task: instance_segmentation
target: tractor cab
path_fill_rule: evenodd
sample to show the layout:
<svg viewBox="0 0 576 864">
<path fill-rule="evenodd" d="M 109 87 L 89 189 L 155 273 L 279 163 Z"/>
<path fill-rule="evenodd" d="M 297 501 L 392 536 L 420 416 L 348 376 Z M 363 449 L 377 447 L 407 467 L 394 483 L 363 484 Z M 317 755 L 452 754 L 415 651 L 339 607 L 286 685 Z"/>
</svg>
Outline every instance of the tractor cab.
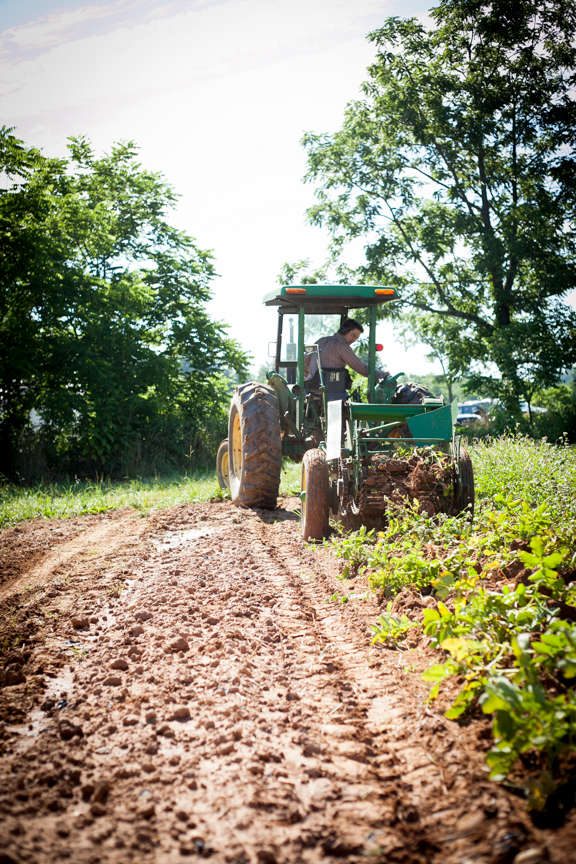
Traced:
<svg viewBox="0 0 576 864">
<path fill-rule="evenodd" d="M 368 380 L 369 402 L 374 400 L 377 307 L 396 298 L 395 289 L 382 287 L 357 285 L 353 286 L 312 284 L 282 286 L 280 291 L 267 295 L 264 300 L 265 305 L 277 307 L 278 313 L 277 335 L 274 367 L 276 372 L 283 375 L 289 384 L 297 383 L 301 388 L 304 383 L 305 361 L 306 352 L 319 337 L 335 332 L 345 318 L 351 316 L 352 310 L 363 309 L 368 311 L 368 356 L 369 376 Z"/>
<path fill-rule="evenodd" d="M 368 400 L 372 402 L 392 395 L 395 389 L 397 376 L 388 382 L 386 395 L 376 385 L 376 354 L 381 348 L 376 342 L 377 307 L 396 298 L 394 289 L 376 286 L 352 285 L 312 285 L 288 285 L 265 297 L 265 305 L 277 307 L 278 313 L 277 333 L 273 370 L 267 374 L 268 383 L 275 391 L 280 402 L 285 451 L 296 458 L 301 458 L 306 450 L 319 444 L 326 432 L 327 402 L 335 400 L 341 401 L 350 397 L 347 370 L 324 370 L 315 343 L 319 337 L 333 334 L 338 330 L 343 320 L 361 308 L 368 312 Z M 313 357 L 318 371 L 315 382 L 307 383 L 307 373 Z"/>
</svg>

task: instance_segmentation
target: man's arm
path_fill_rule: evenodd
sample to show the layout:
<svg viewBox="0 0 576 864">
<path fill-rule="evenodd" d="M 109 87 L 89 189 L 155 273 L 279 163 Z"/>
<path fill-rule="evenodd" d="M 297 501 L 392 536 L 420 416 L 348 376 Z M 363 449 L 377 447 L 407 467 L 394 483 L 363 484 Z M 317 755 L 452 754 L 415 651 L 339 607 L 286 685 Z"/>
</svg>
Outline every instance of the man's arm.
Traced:
<svg viewBox="0 0 576 864">
<path fill-rule="evenodd" d="M 368 367 L 354 352 L 348 345 L 344 344 L 340 346 L 341 360 L 343 364 L 348 366 L 366 378 L 368 375 Z"/>
</svg>

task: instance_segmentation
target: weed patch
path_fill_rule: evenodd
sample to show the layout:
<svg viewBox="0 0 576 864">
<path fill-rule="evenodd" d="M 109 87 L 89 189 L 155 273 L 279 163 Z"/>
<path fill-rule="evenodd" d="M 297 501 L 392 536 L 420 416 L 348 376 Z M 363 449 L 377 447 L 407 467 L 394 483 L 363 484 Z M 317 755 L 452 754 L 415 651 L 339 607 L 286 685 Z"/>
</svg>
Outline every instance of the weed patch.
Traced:
<svg viewBox="0 0 576 864">
<path fill-rule="evenodd" d="M 463 723 L 472 714 L 491 717 L 493 741 L 486 758 L 492 779 L 522 787 L 533 811 L 543 813 L 559 785 L 567 780 L 571 754 L 576 743 L 576 512 L 576 451 L 518 437 L 480 443 L 472 449 L 479 498 L 473 523 L 466 516 L 429 518 L 416 504 L 390 507 L 387 525 L 383 531 L 361 531 L 332 541 L 336 552 L 343 560 L 346 576 L 366 572 L 371 588 L 381 596 L 385 610 L 374 626 L 374 640 L 390 646 L 399 645 L 410 630 L 417 629 L 439 651 L 438 661 L 423 674 L 430 685 L 430 700 L 434 700 L 448 678 L 458 686 L 446 717 Z M 393 614 L 391 600 L 405 588 L 434 598 L 417 618 Z"/>
</svg>

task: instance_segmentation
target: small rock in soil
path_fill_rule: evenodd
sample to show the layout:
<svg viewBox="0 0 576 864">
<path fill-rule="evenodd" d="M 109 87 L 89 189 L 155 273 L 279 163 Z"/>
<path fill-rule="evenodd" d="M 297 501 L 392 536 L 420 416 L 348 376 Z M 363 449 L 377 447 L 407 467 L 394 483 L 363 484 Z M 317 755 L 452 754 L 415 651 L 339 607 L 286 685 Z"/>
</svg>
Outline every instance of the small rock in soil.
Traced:
<svg viewBox="0 0 576 864">
<path fill-rule="evenodd" d="M 522 851 L 516 855 L 513 861 L 513 864 L 545 864 L 550 860 L 546 849 L 542 847 L 531 847 Z"/>
<path fill-rule="evenodd" d="M 125 671 L 129 668 L 129 664 L 125 659 L 121 658 L 117 658 L 110 664 L 110 668 L 117 670 Z"/>
<path fill-rule="evenodd" d="M 26 678 L 19 664 L 11 663 L 5 669 L 1 679 L 0 686 L 15 686 L 26 681 Z"/>
<path fill-rule="evenodd" d="M 460 835 L 465 835 L 479 831 L 485 823 L 486 817 L 484 812 L 473 812 L 465 815 L 458 822 L 458 831 Z"/>
<path fill-rule="evenodd" d="M 63 719 L 58 722 L 58 730 L 60 738 L 64 741 L 68 741 L 76 737 L 80 738 L 83 737 L 83 731 L 81 727 L 66 719 Z"/>
<path fill-rule="evenodd" d="M 109 686 L 122 686 L 122 678 L 119 676 L 112 675 L 103 680 L 103 684 Z"/>
<path fill-rule="evenodd" d="M 185 706 L 178 706 L 172 713 L 169 719 L 176 720 L 181 722 L 185 722 L 191 719 L 191 716 L 189 708 Z"/>
<path fill-rule="evenodd" d="M 168 653 L 173 653 L 184 652 L 189 650 L 189 646 L 187 641 L 183 637 L 179 637 L 169 643 L 165 650 Z"/>
<path fill-rule="evenodd" d="M 75 616 L 71 618 L 71 624 L 75 630 L 89 630 L 90 626 L 90 619 L 86 616 Z"/>
<path fill-rule="evenodd" d="M 110 784 L 106 781 L 100 781 L 95 785 L 92 797 L 93 801 L 100 804 L 105 804 L 108 800 L 110 789 Z"/>
<path fill-rule="evenodd" d="M 94 788 L 95 788 L 93 784 L 85 784 L 81 789 L 81 796 L 83 801 L 86 802 L 90 801 L 94 792 Z"/>
<path fill-rule="evenodd" d="M 134 619 L 140 622 L 144 622 L 151 619 L 153 617 L 151 613 L 146 610 L 142 610 L 134 613 Z"/>
</svg>

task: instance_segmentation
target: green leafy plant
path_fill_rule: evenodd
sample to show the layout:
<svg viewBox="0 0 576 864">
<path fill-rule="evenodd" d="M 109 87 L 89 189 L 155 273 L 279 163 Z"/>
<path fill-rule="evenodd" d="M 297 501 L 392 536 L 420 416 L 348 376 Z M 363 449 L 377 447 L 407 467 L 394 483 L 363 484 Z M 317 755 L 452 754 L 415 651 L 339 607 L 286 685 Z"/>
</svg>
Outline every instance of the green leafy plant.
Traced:
<svg viewBox="0 0 576 864">
<path fill-rule="evenodd" d="M 372 639 L 373 644 L 381 643 L 389 646 L 400 644 L 404 639 L 408 632 L 417 625 L 405 614 L 399 616 L 392 613 L 392 602 L 388 602 L 385 610 L 378 618 L 372 628 L 374 632 Z"/>
<path fill-rule="evenodd" d="M 393 614 L 391 600 L 374 626 L 374 640 L 389 647 L 399 646 L 408 631 L 416 628 L 439 652 L 438 660 L 422 676 L 430 684 L 429 699 L 436 699 L 446 682 L 450 681 L 451 702 L 445 716 L 457 721 L 474 714 L 491 718 L 493 743 L 486 757 L 492 779 L 523 786 L 532 809 L 542 809 L 565 774 L 576 735 L 576 697 L 573 686 L 576 675 L 576 453 L 565 446 L 557 447 L 517 436 L 478 443 L 472 449 L 479 498 L 473 523 L 464 518 L 441 516 L 431 520 L 414 507 L 390 508 L 386 525 L 381 531 L 359 533 L 332 541 L 338 555 L 343 551 L 378 594 L 391 598 L 403 590 L 418 591 L 436 598 L 415 620 Z"/>
</svg>

